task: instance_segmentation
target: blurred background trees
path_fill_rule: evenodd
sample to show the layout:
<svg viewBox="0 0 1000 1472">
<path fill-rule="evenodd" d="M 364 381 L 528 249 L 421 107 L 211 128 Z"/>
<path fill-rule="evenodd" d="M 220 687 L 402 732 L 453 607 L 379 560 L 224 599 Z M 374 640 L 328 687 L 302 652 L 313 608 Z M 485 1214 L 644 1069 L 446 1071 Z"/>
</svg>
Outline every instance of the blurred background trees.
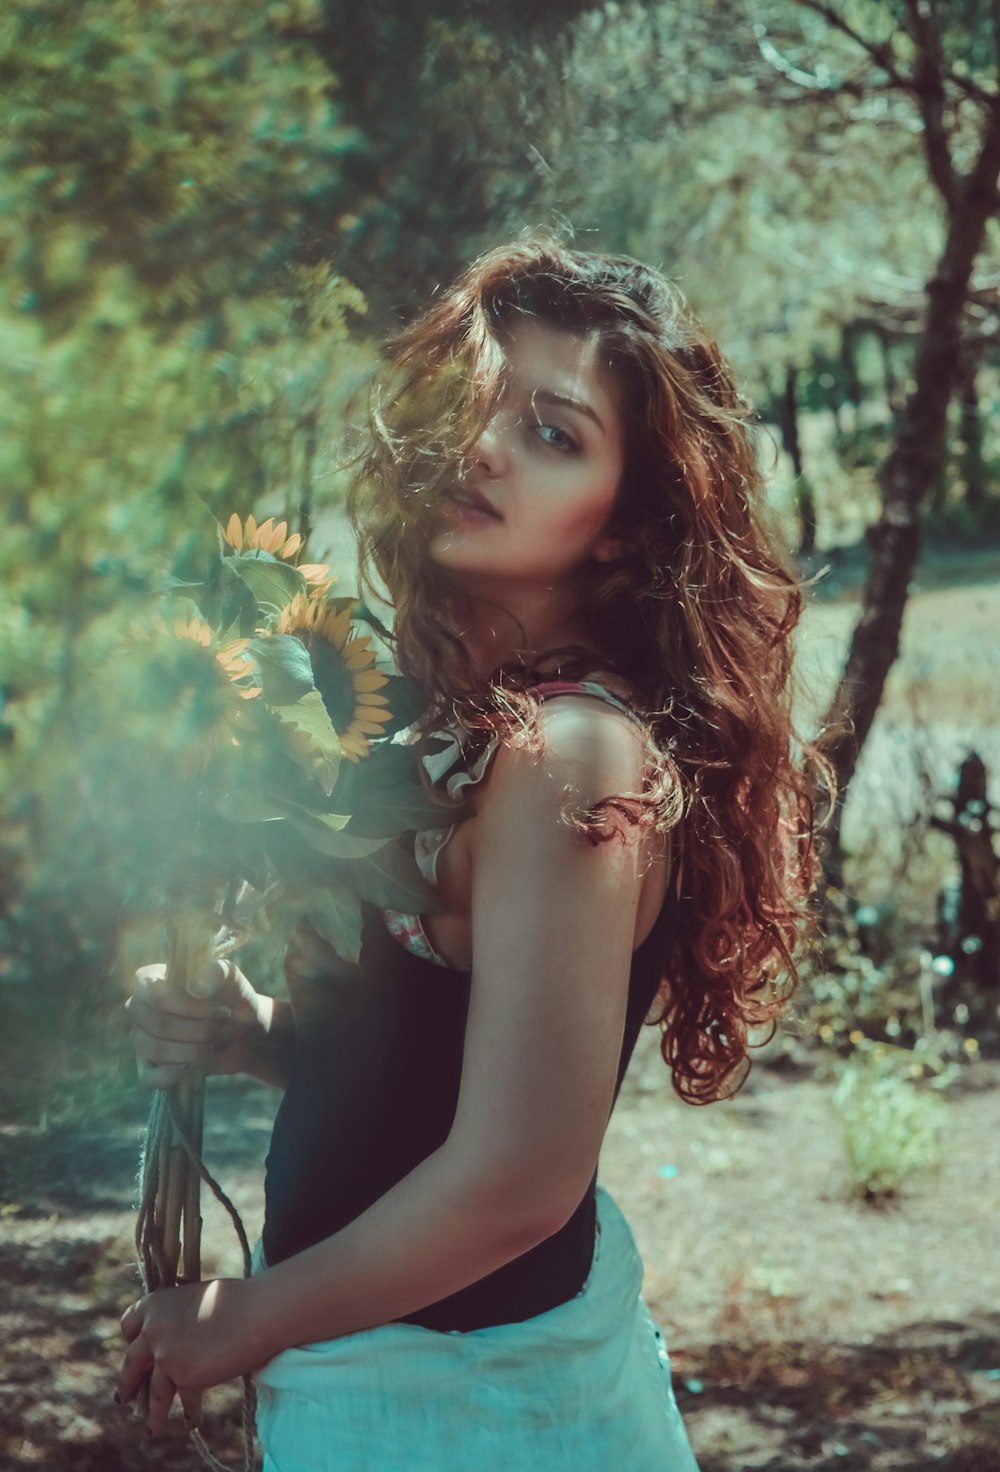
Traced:
<svg viewBox="0 0 1000 1472">
<path fill-rule="evenodd" d="M 827 711 L 856 721 L 836 752 L 848 799 L 830 830 L 831 907 L 839 937 L 832 984 L 817 1003 L 834 1040 L 920 1015 L 920 977 L 928 976 L 939 1015 L 981 1018 L 992 981 L 948 891 L 962 876 L 949 823 L 986 823 L 996 775 L 996 653 L 974 632 L 945 659 L 940 638 L 896 653 L 923 532 L 923 579 L 959 585 L 996 574 L 1000 280 L 996 182 L 1000 153 L 996 19 L 985 0 L 930 6 L 910 0 L 710 0 L 705 4 L 424 0 L 408 6 L 326 0 L 141 5 L 135 0 L 42 0 L 3 21 L 0 66 L 5 123 L 0 135 L 0 449 L 6 510 L 0 552 L 1 990 L 29 1031 L 48 1002 L 112 1008 L 109 960 L 138 890 L 115 866 L 115 832 L 136 821 L 94 704 L 95 681 L 159 571 L 211 517 L 255 509 L 327 528 L 339 502 L 338 437 L 385 333 L 474 252 L 540 222 L 589 247 L 627 251 L 666 268 L 733 359 L 758 407 L 775 517 L 808 574 L 828 565 L 804 631 L 803 668 L 813 679 L 803 723 L 815 730 Z M 946 801 L 972 744 L 986 766 L 986 797 Z"/>
</svg>

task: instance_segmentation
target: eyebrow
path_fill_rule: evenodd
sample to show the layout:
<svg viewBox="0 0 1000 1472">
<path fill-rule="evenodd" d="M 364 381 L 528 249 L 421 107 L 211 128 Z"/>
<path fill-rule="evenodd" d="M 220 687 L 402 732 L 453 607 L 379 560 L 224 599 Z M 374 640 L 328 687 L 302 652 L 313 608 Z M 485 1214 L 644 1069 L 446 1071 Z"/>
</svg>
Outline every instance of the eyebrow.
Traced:
<svg viewBox="0 0 1000 1472">
<path fill-rule="evenodd" d="M 538 400 L 572 409 L 591 419 L 602 432 L 606 434 L 605 427 L 594 409 L 584 401 L 546 389 L 542 388 L 533 391 L 530 396 L 532 406 Z"/>
</svg>

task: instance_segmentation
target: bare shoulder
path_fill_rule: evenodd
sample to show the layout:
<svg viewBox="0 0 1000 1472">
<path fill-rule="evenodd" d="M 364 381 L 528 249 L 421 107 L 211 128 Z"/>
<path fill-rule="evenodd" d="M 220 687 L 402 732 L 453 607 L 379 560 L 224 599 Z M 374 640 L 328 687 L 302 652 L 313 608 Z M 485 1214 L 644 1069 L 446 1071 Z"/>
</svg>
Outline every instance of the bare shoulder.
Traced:
<svg viewBox="0 0 1000 1472">
<path fill-rule="evenodd" d="M 522 802 L 540 811 L 561 809 L 569 792 L 586 806 L 609 796 L 641 792 L 646 767 L 646 743 L 641 727 L 625 713 L 597 696 L 577 694 L 552 696 L 539 704 L 535 739 L 507 738 L 500 743 L 487 781 L 477 796 L 477 811 L 483 812 L 497 805 Z"/>
</svg>

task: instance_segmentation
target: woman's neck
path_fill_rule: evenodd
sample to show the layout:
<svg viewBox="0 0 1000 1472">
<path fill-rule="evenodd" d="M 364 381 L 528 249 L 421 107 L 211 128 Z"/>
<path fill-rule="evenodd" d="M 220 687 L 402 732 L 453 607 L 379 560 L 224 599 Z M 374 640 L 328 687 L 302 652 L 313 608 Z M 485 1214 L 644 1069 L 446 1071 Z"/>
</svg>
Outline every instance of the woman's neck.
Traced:
<svg viewBox="0 0 1000 1472">
<path fill-rule="evenodd" d="M 575 646 L 592 647 L 580 620 L 578 599 L 568 597 L 564 590 L 549 588 L 504 589 L 493 591 L 479 582 L 473 594 L 470 589 L 462 615 L 461 637 L 478 674 L 486 679 L 499 665 L 520 660 L 530 664 L 551 651 Z M 595 649 L 595 661 L 600 658 Z"/>
</svg>

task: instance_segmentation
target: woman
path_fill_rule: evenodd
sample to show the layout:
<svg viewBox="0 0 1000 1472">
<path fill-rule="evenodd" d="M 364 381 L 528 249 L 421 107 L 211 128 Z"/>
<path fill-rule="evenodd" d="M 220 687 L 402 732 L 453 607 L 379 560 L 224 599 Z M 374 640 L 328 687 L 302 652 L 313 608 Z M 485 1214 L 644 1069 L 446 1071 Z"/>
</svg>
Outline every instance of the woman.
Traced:
<svg viewBox="0 0 1000 1472">
<path fill-rule="evenodd" d="M 261 1438 L 273 1469 L 605 1468 L 686 1472 L 695 1466 L 673 1399 L 663 1341 L 639 1295 L 642 1268 L 626 1223 L 594 1179 L 604 1129 L 638 1033 L 652 1007 L 676 1090 L 692 1103 L 730 1094 L 746 1076 L 749 1029 L 772 1024 L 795 978 L 792 956 L 814 871 L 810 784 L 794 763 L 787 686 L 799 591 L 760 529 L 761 481 L 741 401 L 727 366 L 669 283 L 637 263 L 534 240 L 484 256 L 397 339 L 376 397 L 350 503 L 365 568 L 389 593 L 398 663 L 427 696 L 414 751 L 440 792 L 469 802 L 463 821 L 415 836 L 416 854 L 441 903 L 422 918 L 368 908 L 359 971 L 304 932 L 288 957 L 290 1005 L 260 997 L 237 969 L 223 965 L 228 1016 L 168 987 L 161 968 L 144 968 L 129 1006 L 141 1071 L 152 1086 L 168 1086 L 194 1060 L 215 1072 L 244 1070 L 285 1088 L 269 1156 L 260 1272 L 149 1295 L 122 1317 L 128 1348 L 118 1390 L 127 1401 L 152 1367 L 150 1427 L 162 1431 L 175 1392 L 192 1415 L 203 1387 L 257 1370 Z"/>
</svg>

